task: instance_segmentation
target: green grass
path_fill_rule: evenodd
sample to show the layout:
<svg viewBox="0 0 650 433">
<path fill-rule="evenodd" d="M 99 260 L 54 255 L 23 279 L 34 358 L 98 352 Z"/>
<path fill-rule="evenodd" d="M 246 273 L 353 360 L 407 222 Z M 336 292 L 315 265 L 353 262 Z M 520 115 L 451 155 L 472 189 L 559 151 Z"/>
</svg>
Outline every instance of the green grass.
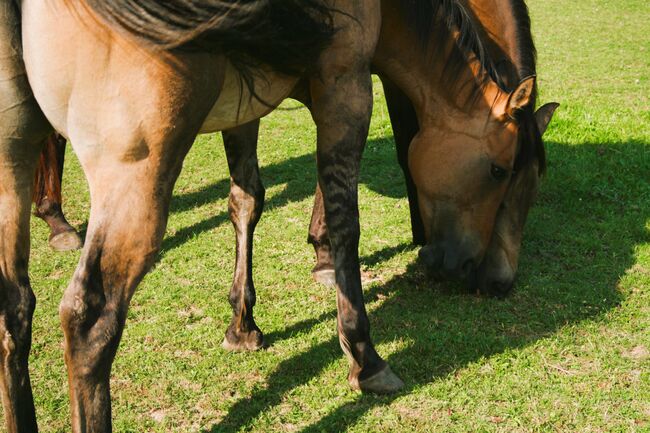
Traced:
<svg viewBox="0 0 650 433">
<path fill-rule="evenodd" d="M 312 250 L 305 242 L 315 182 L 314 129 L 308 112 L 291 101 L 263 121 L 260 154 L 268 202 L 255 236 L 255 275 L 258 294 L 257 320 L 272 346 L 258 353 L 230 354 L 219 347 L 231 313 L 227 300 L 234 258 L 234 234 L 227 217 L 228 173 L 219 135 L 199 137 L 188 157 L 176 188 L 167 234 L 158 263 L 135 294 L 112 379 L 115 432 L 428 431 L 650 431 L 650 93 L 650 7 L 646 0 L 600 1 L 529 0 L 538 49 L 541 102 L 556 100 L 562 104 L 546 136 L 550 168 L 527 226 L 516 291 L 503 302 L 465 294 L 453 284 L 430 284 L 415 264 L 417 250 L 411 247 L 407 200 L 395 157 L 389 120 L 379 85 L 375 87 L 376 106 L 362 170 L 360 256 L 366 277 L 365 293 L 376 347 L 408 385 L 404 393 L 381 398 L 349 391 L 346 380 L 347 366 L 336 339 L 334 292 L 311 282 Z M 47 247 L 47 230 L 41 221 L 33 220 L 30 274 L 37 298 L 31 368 L 40 427 L 44 433 L 69 431 L 69 410 L 57 307 L 80 253 L 53 254 Z M 83 176 L 73 155 L 69 155 L 64 188 L 65 208 L 72 222 L 83 229 L 88 213 L 88 196 Z"/>
</svg>

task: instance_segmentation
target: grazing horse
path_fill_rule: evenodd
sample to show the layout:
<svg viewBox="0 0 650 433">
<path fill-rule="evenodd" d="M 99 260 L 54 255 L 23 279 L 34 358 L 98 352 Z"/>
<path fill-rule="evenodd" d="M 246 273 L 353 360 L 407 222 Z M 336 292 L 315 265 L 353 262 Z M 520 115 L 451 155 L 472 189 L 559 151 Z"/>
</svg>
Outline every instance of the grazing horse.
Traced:
<svg viewBox="0 0 650 433">
<path fill-rule="evenodd" d="M 525 105 L 515 112 L 512 120 L 518 127 L 517 153 L 512 165 L 483 161 L 484 169 L 468 173 L 464 168 L 471 164 L 480 164 L 484 156 L 464 146 L 462 139 L 455 145 L 463 150 L 452 151 L 453 135 L 447 131 L 458 123 L 448 102 L 462 104 L 461 96 L 455 96 L 447 85 L 429 87 L 430 94 L 409 98 L 408 82 L 397 83 L 386 68 L 382 69 L 379 63 L 395 61 L 394 55 L 404 41 L 402 29 L 383 27 L 374 61 L 383 84 L 397 150 L 398 160 L 405 176 L 411 215 L 413 243 L 425 246 L 420 255 L 428 266 L 437 270 L 443 267 L 443 275 L 455 274 L 450 258 L 462 253 L 453 250 L 463 248 L 463 238 L 472 237 L 471 219 L 489 229 L 495 205 L 487 214 L 476 212 L 474 217 L 461 218 L 471 212 L 452 212 L 453 217 L 444 217 L 444 208 L 454 205 L 458 209 L 476 204 L 468 197 L 487 194 L 491 187 L 505 182 L 509 186 L 498 208 L 493 230 L 481 261 L 481 254 L 475 254 L 471 272 L 465 272 L 469 284 L 482 293 L 503 296 L 510 291 L 516 274 L 523 231 L 528 212 L 536 196 L 540 177 L 545 169 L 545 152 L 541 138 L 559 104 L 549 102 L 535 112 L 536 86 Z M 512 92 L 526 78 L 536 75 L 536 52 L 532 37 L 527 6 L 523 0 L 468 0 L 467 10 L 478 24 L 491 57 L 497 64 L 502 86 Z M 332 284 L 333 268 L 321 194 L 317 189 L 308 240 L 315 248 L 317 263 L 313 272 L 315 280 Z M 429 138 L 432 144 L 456 159 L 452 162 L 445 158 L 422 158 L 413 150 L 412 163 L 421 173 L 412 173 L 409 167 L 409 152 L 412 141 L 428 130 L 438 131 Z M 451 180 L 466 179 L 464 188 L 450 190 L 444 182 L 437 183 L 430 175 L 435 173 Z M 423 201 L 437 213 L 432 217 L 428 208 L 420 209 L 418 195 L 425 188 L 429 188 L 429 196 L 438 198 L 432 202 L 423 196 Z M 387 56 L 383 50 L 388 40 L 394 41 L 395 49 Z M 454 219 L 462 224 L 455 235 L 449 233 L 456 223 Z M 455 167 L 459 169 L 455 178 L 452 171 Z M 418 185 L 414 181 L 414 174 L 419 180 Z"/>
<path fill-rule="evenodd" d="M 512 170 L 497 166 L 490 168 L 491 176 L 509 176 L 506 197 L 501 203 L 495 222 L 495 228 L 482 259 L 473 264 L 468 280 L 480 291 L 499 296 L 505 295 L 512 286 L 516 273 L 523 230 L 527 215 L 536 195 L 539 178 L 545 167 L 544 149 L 541 137 L 558 103 L 546 104 L 533 114 L 536 88 L 529 101 L 518 114 L 519 141 L 516 159 Z M 503 80 L 502 85 L 511 90 L 524 78 L 535 75 L 535 49 L 532 39 L 527 8 L 523 0 L 500 2 L 493 0 L 474 0 L 467 2 L 468 9 L 486 37 L 488 50 L 499 66 Z M 423 128 L 445 130 L 432 122 L 432 113 L 418 113 L 403 89 L 396 85 L 387 73 L 379 73 L 383 82 L 396 143 L 398 159 L 405 176 L 410 207 L 414 243 L 424 245 L 427 240 L 418 201 L 418 192 L 408 165 L 408 154 L 411 143 L 420 130 L 418 119 L 424 119 Z M 315 279 L 326 284 L 334 284 L 334 267 L 328 235 L 321 192 L 317 189 L 308 240 L 315 247 L 317 263 L 312 272 Z M 472 192 L 491 180 L 477 178 L 480 171 L 471 174 L 461 173 L 470 186 L 467 190 L 456 190 L 460 196 L 454 196 L 451 191 L 444 191 L 448 201 L 462 203 Z M 228 150 L 228 141 L 235 140 L 241 149 L 241 140 L 254 139 L 258 125 L 252 123 L 248 126 L 224 133 L 224 141 Z M 433 269 L 445 264 L 441 249 L 430 245 L 422 250 L 422 257 Z M 426 160 L 428 172 L 447 174 L 451 167 L 442 158 Z M 396 39 L 395 31 L 409 31 L 393 27 L 391 31 L 382 31 L 375 65 L 380 59 L 383 47 L 388 46 L 388 41 Z M 431 101 L 461 99 L 452 95 L 447 85 L 430 88 L 439 95 L 428 98 Z M 66 225 L 62 214 L 58 213 L 48 221 L 52 230 L 51 243 L 55 249 L 55 230 Z M 437 122 L 453 123 L 452 110 L 442 108 L 434 112 Z M 466 150 L 454 153 L 466 163 L 476 157 L 475 153 Z M 395 10 L 394 1 L 383 1 L 384 11 Z M 428 80 L 441 79 L 436 75 L 431 75 Z M 445 144 L 446 136 L 436 142 Z M 247 146 L 254 149 L 254 143 Z M 433 111 L 429 106 L 424 110 Z M 73 236 L 67 231 L 65 236 Z M 440 191 L 446 186 L 440 185 Z"/>
<path fill-rule="evenodd" d="M 264 116 L 289 95 L 300 81 L 306 84 L 317 131 L 318 169 L 336 274 L 339 339 L 350 363 L 348 381 L 353 388 L 375 392 L 393 392 L 403 385 L 373 348 L 361 288 L 358 254 L 359 235 L 357 189 L 360 158 L 366 140 L 372 104 L 370 65 L 382 23 L 379 5 L 358 0 L 339 2 L 309 0 L 226 1 L 222 0 L 49 0 L 0 0 L 0 44 L 0 222 L 0 389 L 9 433 L 37 431 L 27 360 L 31 343 L 31 317 L 36 304 L 27 273 L 29 253 L 29 213 L 35 169 L 42 143 L 53 128 L 71 140 L 90 186 L 91 210 L 84 248 L 76 270 L 60 305 L 71 406 L 72 432 L 111 432 L 110 373 L 134 290 L 152 264 L 164 233 L 173 186 L 185 157 L 197 133 L 231 129 Z M 445 17 L 448 25 L 457 29 L 459 45 L 478 54 L 474 76 L 482 77 L 492 70 L 478 36 L 456 0 L 426 1 L 431 16 Z M 241 318 L 225 337 L 233 348 L 244 348 L 257 331 L 245 326 L 255 300 L 253 294 L 242 290 L 230 299 Z M 245 148 L 227 152 L 235 191 L 260 183 L 256 168 Z M 250 200 L 230 203 L 245 210 L 253 219 L 239 225 L 246 240 L 260 213 Z M 509 95 L 493 94 L 500 111 L 512 106 Z"/>
</svg>

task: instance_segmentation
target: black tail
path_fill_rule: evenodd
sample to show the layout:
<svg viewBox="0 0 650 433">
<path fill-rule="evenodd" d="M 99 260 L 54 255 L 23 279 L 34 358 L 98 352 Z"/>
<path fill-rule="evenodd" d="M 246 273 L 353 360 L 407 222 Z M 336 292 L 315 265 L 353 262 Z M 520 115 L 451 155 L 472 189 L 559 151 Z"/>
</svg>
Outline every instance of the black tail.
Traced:
<svg viewBox="0 0 650 433">
<path fill-rule="evenodd" d="M 285 74 L 297 75 L 314 66 L 322 50 L 328 45 L 334 33 L 332 12 L 322 0 L 99 0 L 78 0 L 86 3 L 97 15 L 109 25 L 120 29 L 158 48 L 165 49 L 195 50 L 224 53 L 240 71 L 250 73 L 251 68 L 264 63 Z"/>
</svg>

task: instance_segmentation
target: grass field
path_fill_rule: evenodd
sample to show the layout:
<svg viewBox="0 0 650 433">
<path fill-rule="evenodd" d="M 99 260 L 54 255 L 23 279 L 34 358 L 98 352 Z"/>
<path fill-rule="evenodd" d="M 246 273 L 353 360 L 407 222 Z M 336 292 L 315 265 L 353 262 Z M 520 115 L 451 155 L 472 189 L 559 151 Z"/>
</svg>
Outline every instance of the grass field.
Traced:
<svg viewBox="0 0 650 433">
<path fill-rule="evenodd" d="M 266 208 L 255 237 L 256 318 L 271 344 L 266 351 L 238 354 L 227 353 L 219 347 L 231 314 L 227 299 L 234 259 L 234 234 L 227 216 L 228 173 L 219 135 L 200 136 L 188 157 L 176 188 L 170 220 L 159 261 L 135 294 L 112 378 L 114 425 L 115 432 L 257 432 L 564 431 L 650 431 L 650 4 L 645 0 L 529 0 L 538 50 L 541 102 L 558 101 L 562 104 L 546 136 L 549 166 L 538 201 L 529 218 L 515 293 L 502 301 L 468 295 L 455 284 L 430 284 L 416 264 L 417 250 L 411 246 L 407 201 L 392 142 L 392 133 L 380 86 L 375 86 L 376 106 L 362 170 L 360 192 L 362 232 L 360 250 L 366 297 L 376 347 L 408 385 L 402 393 L 384 398 L 350 391 L 346 383 L 347 366 L 336 337 L 334 292 L 311 281 L 312 249 L 305 242 L 315 182 L 314 129 L 307 111 L 291 101 L 263 121 L 260 154 L 267 193 Z M 45 433 L 69 431 L 69 410 L 57 307 L 80 253 L 55 254 L 48 249 L 46 225 L 34 219 L 30 273 L 37 298 L 31 368 L 40 428 Z M 72 222 L 83 230 L 88 214 L 88 195 L 81 169 L 70 153 L 64 188 L 65 208 Z"/>
</svg>

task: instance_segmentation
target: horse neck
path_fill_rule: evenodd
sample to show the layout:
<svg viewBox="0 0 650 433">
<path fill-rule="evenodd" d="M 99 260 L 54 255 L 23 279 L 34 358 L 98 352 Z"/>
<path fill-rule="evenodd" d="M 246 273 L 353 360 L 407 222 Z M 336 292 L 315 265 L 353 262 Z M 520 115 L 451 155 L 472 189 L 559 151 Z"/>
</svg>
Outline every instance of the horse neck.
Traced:
<svg viewBox="0 0 650 433">
<path fill-rule="evenodd" d="M 530 22 L 527 12 L 527 8 L 523 0 L 467 0 L 469 11 L 480 25 L 479 27 L 484 36 L 489 53 L 496 64 L 505 65 L 505 70 L 501 72 L 508 88 L 514 88 L 521 79 L 536 73 L 535 59 L 536 55 L 531 33 Z"/>
<path fill-rule="evenodd" d="M 433 39 L 425 49 L 404 18 L 399 0 L 382 0 L 382 28 L 373 64 L 379 73 L 389 79 L 403 91 L 413 103 L 421 129 L 429 125 L 449 124 L 455 120 L 464 122 L 479 121 L 484 123 L 494 101 L 500 94 L 499 87 L 490 79 L 481 88 L 474 103 L 468 104 L 473 94 L 482 67 L 477 60 L 468 60 L 459 73 L 452 78 L 457 79 L 458 85 L 450 87 L 445 72 L 446 60 L 457 48 L 451 36 L 441 47 Z"/>
</svg>

